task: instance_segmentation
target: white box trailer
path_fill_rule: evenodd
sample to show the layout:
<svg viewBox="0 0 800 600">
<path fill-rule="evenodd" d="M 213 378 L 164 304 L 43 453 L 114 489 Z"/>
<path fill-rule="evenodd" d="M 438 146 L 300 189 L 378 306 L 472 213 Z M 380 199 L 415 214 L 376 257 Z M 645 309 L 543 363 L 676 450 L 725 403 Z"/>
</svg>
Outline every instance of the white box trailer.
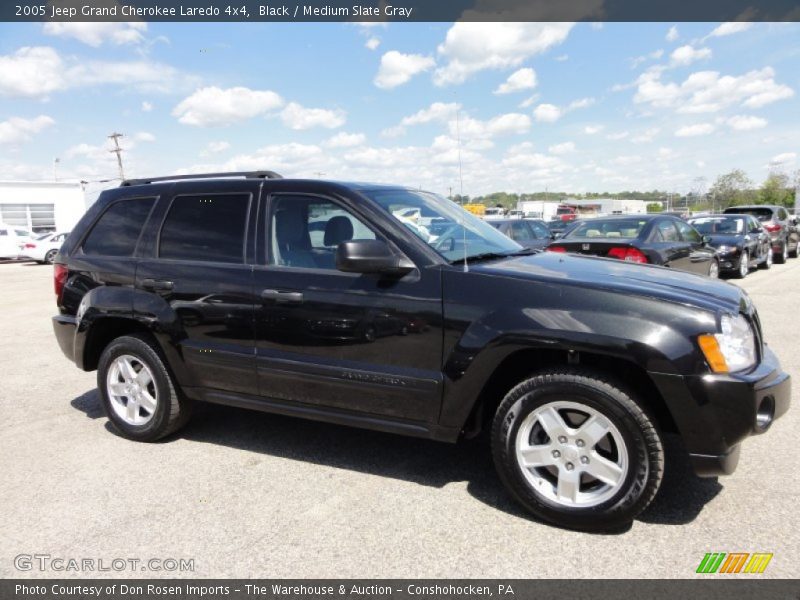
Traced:
<svg viewBox="0 0 800 600">
<path fill-rule="evenodd" d="M 86 201 L 82 185 L 76 182 L 18 181 L 0 181 L 0 222 L 36 233 L 44 233 L 52 231 L 69 232 L 86 211 Z"/>
</svg>

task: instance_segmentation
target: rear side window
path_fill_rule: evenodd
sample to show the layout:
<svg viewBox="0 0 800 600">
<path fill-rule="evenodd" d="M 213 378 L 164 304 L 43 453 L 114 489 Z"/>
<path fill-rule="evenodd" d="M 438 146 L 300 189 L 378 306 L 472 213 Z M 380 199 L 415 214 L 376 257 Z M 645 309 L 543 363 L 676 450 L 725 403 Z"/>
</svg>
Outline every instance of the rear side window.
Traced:
<svg viewBox="0 0 800 600">
<path fill-rule="evenodd" d="M 679 241 L 679 237 L 678 232 L 672 222 L 668 220 L 662 220 L 657 223 L 656 232 L 657 237 L 656 241 L 663 242 L 672 242 Z"/>
<path fill-rule="evenodd" d="M 97 222 L 83 243 L 83 253 L 89 255 L 118 256 L 132 256 L 144 224 L 156 198 L 137 198 L 116 202 L 110 205 Z"/>
<path fill-rule="evenodd" d="M 207 195 L 176 196 L 173 201 L 162 226 L 159 244 L 159 257 L 170 259 L 233 263 L 244 263 L 245 230 L 251 194 L 213 194 Z"/>
<path fill-rule="evenodd" d="M 701 235 L 691 226 L 689 224 L 682 221 L 677 221 L 676 225 L 679 231 L 683 241 L 695 243 L 702 241 Z"/>
</svg>

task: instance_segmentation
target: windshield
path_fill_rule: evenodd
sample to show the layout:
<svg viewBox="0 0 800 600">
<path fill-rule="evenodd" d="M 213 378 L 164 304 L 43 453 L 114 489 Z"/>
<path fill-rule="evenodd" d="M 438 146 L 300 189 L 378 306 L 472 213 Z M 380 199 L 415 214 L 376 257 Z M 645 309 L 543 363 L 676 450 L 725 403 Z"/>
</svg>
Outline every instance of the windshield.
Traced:
<svg viewBox="0 0 800 600">
<path fill-rule="evenodd" d="M 565 238 L 574 238 L 578 237 L 595 238 L 620 238 L 631 239 L 636 238 L 647 223 L 647 220 L 625 219 L 616 219 L 602 220 L 596 219 L 579 223 L 577 226 L 563 236 Z"/>
<path fill-rule="evenodd" d="M 521 251 L 522 247 L 479 218 L 463 209 L 456 203 L 431 193 L 399 189 L 397 190 L 378 190 L 364 191 L 365 195 L 377 203 L 396 219 L 424 241 L 449 262 L 453 262 L 487 254 L 509 254 Z"/>
<path fill-rule="evenodd" d="M 744 219 L 735 217 L 716 217 L 714 218 L 703 218 L 693 219 L 688 222 L 702 235 L 722 234 L 741 234 L 744 230 Z"/>
</svg>

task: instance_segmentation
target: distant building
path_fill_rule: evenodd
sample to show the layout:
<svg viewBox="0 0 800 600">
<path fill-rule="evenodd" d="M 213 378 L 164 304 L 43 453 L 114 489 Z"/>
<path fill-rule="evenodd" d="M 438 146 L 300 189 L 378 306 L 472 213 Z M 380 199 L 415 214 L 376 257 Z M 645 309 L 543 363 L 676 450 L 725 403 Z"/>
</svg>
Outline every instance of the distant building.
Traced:
<svg viewBox="0 0 800 600">
<path fill-rule="evenodd" d="M 35 182 L 17 181 L 0 181 L 0 222 L 38 233 L 54 231 L 70 231 L 85 212 L 87 207 L 83 188 L 80 183 L 39 181 Z"/>
<path fill-rule="evenodd" d="M 562 201 L 563 205 L 574 207 L 579 214 L 584 216 L 623 214 L 643 214 L 647 212 L 647 205 L 652 202 L 643 200 L 602 198 L 583 200 L 569 198 Z"/>
</svg>

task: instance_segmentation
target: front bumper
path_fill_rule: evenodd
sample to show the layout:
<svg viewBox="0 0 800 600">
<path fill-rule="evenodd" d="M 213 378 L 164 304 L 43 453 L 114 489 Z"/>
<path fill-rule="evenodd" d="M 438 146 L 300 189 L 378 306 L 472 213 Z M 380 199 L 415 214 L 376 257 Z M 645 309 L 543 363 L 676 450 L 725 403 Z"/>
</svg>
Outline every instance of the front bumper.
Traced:
<svg viewBox="0 0 800 600">
<path fill-rule="evenodd" d="M 733 473 L 737 465 L 740 451 L 739 444 L 747 437 L 766 432 L 775 420 L 781 417 L 788 410 L 791 399 L 791 378 L 781 369 L 777 356 L 765 345 L 762 361 L 750 373 L 712 374 L 689 376 L 650 374 L 666 402 L 682 437 L 696 473 L 701 476 L 713 476 Z"/>
<path fill-rule="evenodd" d="M 74 361 L 75 353 L 74 344 L 75 346 L 75 334 L 77 325 L 77 321 L 75 317 L 70 315 L 56 315 L 52 319 L 55 336 L 62 351 L 67 358 Z"/>
</svg>

